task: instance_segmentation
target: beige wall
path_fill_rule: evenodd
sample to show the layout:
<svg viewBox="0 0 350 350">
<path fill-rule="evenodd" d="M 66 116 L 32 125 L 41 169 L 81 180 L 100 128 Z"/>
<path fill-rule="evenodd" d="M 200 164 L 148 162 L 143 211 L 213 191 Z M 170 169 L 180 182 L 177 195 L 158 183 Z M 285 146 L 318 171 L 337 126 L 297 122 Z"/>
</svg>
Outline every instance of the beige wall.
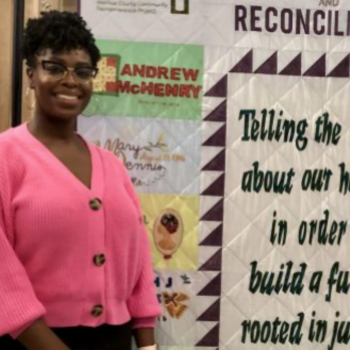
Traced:
<svg viewBox="0 0 350 350">
<path fill-rule="evenodd" d="M 0 106 L 1 110 L 0 117 L 0 132 L 10 127 L 11 115 L 11 88 L 12 58 L 12 44 L 13 12 L 13 0 L 1 0 L 2 7 L 0 13 L 0 47 L 2 48 L 0 56 Z"/>
</svg>

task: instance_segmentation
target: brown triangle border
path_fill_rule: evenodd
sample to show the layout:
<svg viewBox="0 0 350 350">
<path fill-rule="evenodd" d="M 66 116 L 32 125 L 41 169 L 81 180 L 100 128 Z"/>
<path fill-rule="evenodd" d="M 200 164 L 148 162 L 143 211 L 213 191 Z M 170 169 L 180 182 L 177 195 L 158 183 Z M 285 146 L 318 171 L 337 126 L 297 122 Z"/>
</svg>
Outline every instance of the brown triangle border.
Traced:
<svg viewBox="0 0 350 350">
<path fill-rule="evenodd" d="M 209 272 L 219 272 L 197 295 L 197 297 L 202 297 L 215 296 L 219 298 L 201 315 L 197 318 L 197 322 L 220 322 L 221 294 L 222 249 L 223 238 L 224 200 L 224 187 L 225 181 L 226 159 L 227 103 L 226 97 L 227 95 L 228 75 L 226 75 L 209 90 L 206 96 L 221 98 L 226 98 L 217 107 L 204 118 L 204 122 L 222 122 L 225 124 L 220 126 L 218 130 L 203 143 L 201 147 L 217 147 L 224 148 L 203 167 L 202 171 L 219 171 L 221 174 L 201 193 L 201 197 L 215 197 L 220 199 L 199 219 L 202 221 L 215 221 L 220 223 L 199 245 L 203 249 L 210 246 L 220 248 L 213 255 L 198 268 L 198 273 Z M 195 345 L 197 346 L 219 348 L 219 336 L 220 324 L 218 323 Z M 243 70 L 252 67 L 253 50 L 245 56 L 245 61 L 236 69 Z"/>
<path fill-rule="evenodd" d="M 219 178 L 212 183 L 205 191 L 203 191 L 201 195 L 204 196 L 216 196 L 223 197 L 224 195 L 225 175 L 226 174 L 222 174 Z"/>
<path fill-rule="evenodd" d="M 290 63 L 286 65 L 284 69 L 279 73 L 279 75 L 292 76 L 300 76 L 302 72 L 302 55 L 300 52 Z"/>
<path fill-rule="evenodd" d="M 254 73 L 257 74 L 277 75 L 277 67 L 278 63 L 277 62 L 278 57 L 278 53 L 277 51 L 271 55 Z"/>
<path fill-rule="evenodd" d="M 225 171 L 226 161 L 226 149 L 224 148 L 223 150 L 219 152 L 220 153 L 213 158 L 213 159 L 202 168 L 202 171 Z"/>
<path fill-rule="evenodd" d="M 219 323 L 213 327 L 196 345 L 198 347 L 218 347 L 219 345 L 219 335 L 220 325 Z"/>
<path fill-rule="evenodd" d="M 213 303 L 210 307 L 197 318 L 197 321 L 215 322 L 219 322 L 220 320 L 220 298 Z"/>
<path fill-rule="evenodd" d="M 293 76 L 319 77 L 330 78 L 341 78 L 345 79 L 350 77 L 350 58 L 347 54 L 342 61 L 327 75 L 327 53 L 320 53 L 321 56 L 310 66 L 305 68 L 303 73 L 302 68 L 303 52 L 297 52 L 293 59 L 278 73 L 278 51 L 274 52 L 257 70 L 253 71 L 254 51 L 251 50 L 226 73 L 206 94 L 205 96 L 218 97 L 226 97 L 228 78 L 228 74 L 261 74 Z"/>
<path fill-rule="evenodd" d="M 223 239 L 223 225 L 222 223 L 212 231 L 200 244 L 200 246 L 220 247 L 222 247 Z"/>
<path fill-rule="evenodd" d="M 214 254 L 210 259 L 199 268 L 199 271 L 221 271 L 222 263 L 222 249 L 218 249 L 220 250 Z"/>
<path fill-rule="evenodd" d="M 226 99 L 221 103 L 210 113 L 204 118 L 204 121 L 221 122 L 226 122 L 227 116 L 227 101 Z"/>
<path fill-rule="evenodd" d="M 227 94 L 228 79 L 228 75 L 226 73 L 213 87 L 209 89 L 209 90 L 205 95 L 205 96 L 212 97 L 221 97 L 226 98 Z"/>
<path fill-rule="evenodd" d="M 350 54 L 347 54 L 344 58 L 328 75 L 328 77 L 343 78 L 349 78 L 350 76 Z"/>
<path fill-rule="evenodd" d="M 251 50 L 228 72 L 232 73 L 253 73 L 253 50 Z"/>
<path fill-rule="evenodd" d="M 225 124 L 220 128 L 210 137 L 203 143 L 203 146 L 226 147 L 226 124 Z"/>
<path fill-rule="evenodd" d="M 210 281 L 198 294 L 198 296 L 218 296 L 218 298 L 221 294 L 221 273 L 220 273 Z"/>
<path fill-rule="evenodd" d="M 312 77 L 326 77 L 326 54 L 323 54 L 313 65 L 304 72 L 303 76 Z"/>
</svg>

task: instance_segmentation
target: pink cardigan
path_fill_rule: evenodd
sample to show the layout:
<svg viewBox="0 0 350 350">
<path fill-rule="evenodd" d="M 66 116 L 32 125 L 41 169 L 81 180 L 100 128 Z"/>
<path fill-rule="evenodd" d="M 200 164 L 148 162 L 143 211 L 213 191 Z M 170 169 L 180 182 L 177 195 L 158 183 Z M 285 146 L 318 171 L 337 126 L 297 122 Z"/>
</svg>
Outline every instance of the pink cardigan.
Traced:
<svg viewBox="0 0 350 350">
<path fill-rule="evenodd" d="M 49 327 L 89 326 L 95 327 L 104 323 L 119 325 L 134 319 L 134 327 L 153 327 L 156 317 L 160 315 L 160 307 L 156 297 L 148 240 L 144 227 L 140 207 L 131 182 L 121 162 L 111 153 L 88 144 L 92 161 L 92 170 L 91 190 L 85 186 L 40 142 L 30 134 L 26 124 L 0 134 L 0 335 L 10 333 L 13 337 L 41 316 Z"/>
</svg>

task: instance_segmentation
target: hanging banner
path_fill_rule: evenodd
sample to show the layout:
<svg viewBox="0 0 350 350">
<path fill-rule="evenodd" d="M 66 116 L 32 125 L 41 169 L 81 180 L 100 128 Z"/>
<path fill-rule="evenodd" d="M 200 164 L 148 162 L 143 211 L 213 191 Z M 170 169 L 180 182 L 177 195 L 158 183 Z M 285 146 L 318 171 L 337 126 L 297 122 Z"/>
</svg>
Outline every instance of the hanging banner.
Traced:
<svg viewBox="0 0 350 350">
<path fill-rule="evenodd" d="M 350 293 L 348 220 L 350 216 L 350 163 L 346 154 L 350 141 L 348 112 L 350 108 L 350 4 L 344 1 L 302 0 L 289 1 L 227 0 L 159 0 L 115 1 L 81 1 L 81 12 L 96 36 L 103 58 L 100 64 L 100 74 L 95 83 L 95 96 L 99 101 L 98 111 L 93 100 L 88 110 L 90 117 L 79 118 L 79 132 L 96 144 L 111 151 L 123 161 L 139 194 L 152 248 L 159 300 L 164 310 L 157 326 L 157 338 L 161 349 L 174 350 L 206 349 L 210 350 L 297 349 L 339 349 L 350 345 L 350 308 L 347 301 Z"/>
</svg>

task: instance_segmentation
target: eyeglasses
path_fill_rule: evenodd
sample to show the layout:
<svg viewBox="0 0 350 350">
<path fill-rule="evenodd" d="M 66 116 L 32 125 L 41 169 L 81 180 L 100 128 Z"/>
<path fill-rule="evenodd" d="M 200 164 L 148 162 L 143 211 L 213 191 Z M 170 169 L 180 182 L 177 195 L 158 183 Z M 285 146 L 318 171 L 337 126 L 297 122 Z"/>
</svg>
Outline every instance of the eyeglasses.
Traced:
<svg viewBox="0 0 350 350">
<path fill-rule="evenodd" d="M 84 66 L 79 67 L 71 68 L 59 63 L 52 61 L 44 60 L 41 62 L 43 68 L 50 78 L 57 81 L 62 80 L 66 77 L 69 71 L 73 72 L 73 77 L 75 81 L 79 83 L 86 84 L 90 82 L 97 76 L 98 70 L 97 68 Z"/>
</svg>

